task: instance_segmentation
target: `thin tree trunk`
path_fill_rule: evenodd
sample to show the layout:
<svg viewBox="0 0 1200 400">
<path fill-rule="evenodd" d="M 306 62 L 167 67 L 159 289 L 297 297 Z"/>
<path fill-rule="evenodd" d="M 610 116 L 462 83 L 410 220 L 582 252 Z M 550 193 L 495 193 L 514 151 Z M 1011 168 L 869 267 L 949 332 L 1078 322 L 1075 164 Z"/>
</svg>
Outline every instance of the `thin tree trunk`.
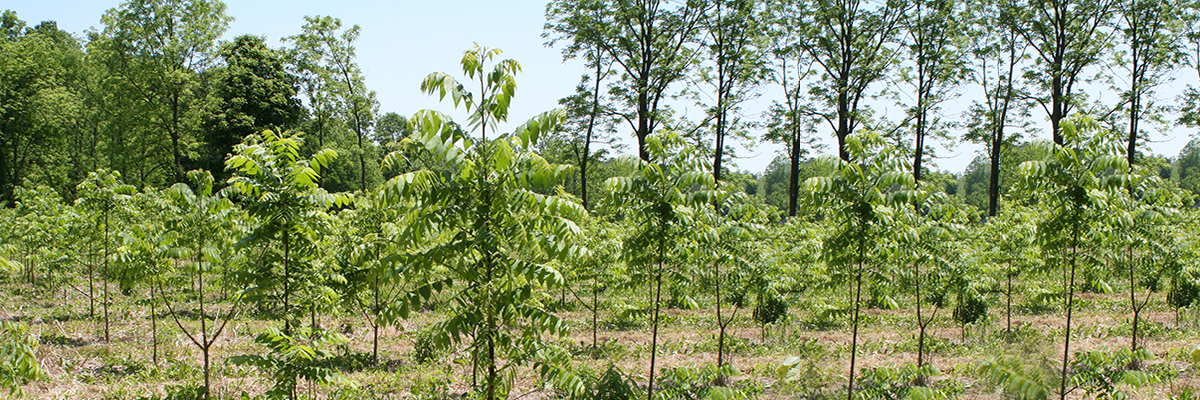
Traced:
<svg viewBox="0 0 1200 400">
<path fill-rule="evenodd" d="M 105 209 L 104 214 L 104 254 L 102 274 L 103 292 L 103 306 L 105 334 L 105 343 L 110 343 L 110 326 L 109 303 L 109 284 L 108 280 L 109 276 L 109 245 L 108 241 L 109 231 L 109 210 Z"/>
<path fill-rule="evenodd" d="M 1070 272 L 1068 281 L 1066 305 L 1066 327 L 1064 337 L 1064 344 L 1060 386 L 1060 400 L 1065 400 L 1067 395 L 1066 386 L 1069 357 L 1070 340 L 1074 291 L 1074 285 L 1076 264 L 1079 241 L 1079 225 L 1077 221 L 1072 228 L 1072 242 Z M 1076 209 L 1076 218 L 1080 212 Z"/>
<path fill-rule="evenodd" d="M 156 309 L 155 305 L 156 301 L 155 289 L 152 284 L 150 289 L 151 293 L 150 303 L 151 309 L 152 333 L 152 360 L 155 365 L 158 365 L 158 342 Z"/>
</svg>

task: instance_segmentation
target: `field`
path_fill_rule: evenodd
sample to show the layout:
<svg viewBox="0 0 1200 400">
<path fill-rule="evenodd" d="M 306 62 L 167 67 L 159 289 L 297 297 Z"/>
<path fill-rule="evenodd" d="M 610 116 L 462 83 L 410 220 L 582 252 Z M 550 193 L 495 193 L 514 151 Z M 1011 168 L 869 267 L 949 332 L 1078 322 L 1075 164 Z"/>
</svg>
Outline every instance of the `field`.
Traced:
<svg viewBox="0 0 1200 400">
<path fill-rule="evenodd" d="M 27 322 L 41 343 L 37 356 L 49 377 L 24 387 L 30 399 L 123 399 L 160 397 L 177 388 L 201 385 L 200 354 L 164 312 L 157 320 L 159 346 L 157 363 L 152 357 L 150 308 L 118 295 L 113 299 L 111 343 L 104 343 L 102 323 L 88 317 L 88 300 L 71 289 L 60 291 L 34 290 L 23 284 L 5 283 L 2 319 Z M 751 310 L 739 310 L 727 337 L 728 362 L 742 372 L 729 383 L 739 394 L 761 398 L 844 398 L 851 332 L 844 320 L 823 319 L 819 310 L 846 300 L 824 296 L 810 297 L 801 293 L 791 296 L 788 318 L 763 330 L 752 319 Z M 1064 319 L 1057 308 L 1021 298 L 1014 302 L 1013 332 L 1005 332 L 1004 299 L 997 297 L 986 321 L 963 328 L 952 322 L 950 310 L 940 310 L 927 339 L 929 362 L 941 371 L 929 384 L 953 397 L 967 399 L 1002 399 L 1005 393 L 980 367 L 992 360 L 1004 360 L 1056 390 Z M 471 370 L 467 351 L 441 352 L 415 348 L 424 326 L 441 316 L 435 304 L 416 314 L 396 327 L 382 330 L 379 365 L 370 363 L 371 333 L 358 317 L 321 315 L 318 324 L 342 332 L 349 340 L 323 362 L 344 372 L 353 383 L 334 385 L 301 385 L 301 394 L 317 398 L 368 399 L 407 398 L 462 398 L 469 392 Z M 619 310 L 632 308 L 645 301 L 625 295 L 601 299 L 596 350 L 591 347 L 591 313 L 573 298 L 564 305 L 556 294 L 544 293 L 540 300 L 570 324 L 570 335 L 551 342 L 571 351 L 576 371 L 597 376 L 613 364 L 644 392 L 651 332 L 645 321 L 621 317 Z M 1184 310 L 1178 321 L 1159 294 L 1143 314 L 1141 343 L 1154 357 L 1138 367 L 1156 378 L 1140 386 L 1115 385 L 1135 398 L 1156 399 L 1183 395 L 1187 388 L 1200 388 L 1200 364 L 1193 359 L 1200 337 L 1195 311 Z M 661 319 L 659 373 L 676 368 L 700 369 L 717 361 L 716 312 L 710 308 L 665 310 Z M 860 376 L 868 370 L 916 364 L 917 350 L 914 309 L 864 310 L 860 335 Z M 224 398 L 263 394 L 270 387 L 271 379 L 252 367 L 231 366 L 222 360 L 235 355 L 266 353 L 266 349 L 252 340 L 259 330 L 277 323 L 242 314 L 232 322 L 227 335 L 214 346 L 214 395 Z M 1109 352 L 1129 347 L 1128 294 L 1083 294 L 1078 299 L 1072 352 Z M 550 388 L 532 368 L 517 368 L 510 399 L 560 398 L 563 394 Z M 791 379 L 780 379 L 780 364 L 791 355 L 801 359 Z M 1076 388 L 1068 398 L 1095 398 L 1095 385 Z M 858 381 L 862 387 L 912 384 L 901 377 L 889 382 Z M 708 385 L 713 383 L 697 377 L 695 382 L 660 381 L 659 385 Z"/>
</svg>

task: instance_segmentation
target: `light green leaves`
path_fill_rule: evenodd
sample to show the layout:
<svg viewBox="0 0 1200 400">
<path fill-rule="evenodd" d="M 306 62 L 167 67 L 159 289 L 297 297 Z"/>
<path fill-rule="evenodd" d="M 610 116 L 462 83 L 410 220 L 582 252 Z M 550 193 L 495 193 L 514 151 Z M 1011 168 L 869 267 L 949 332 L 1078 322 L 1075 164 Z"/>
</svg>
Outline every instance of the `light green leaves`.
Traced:
<svg viewBox="0 0 1200 400">
<path fill-rule="evenodd" d="M 37 357 L 37 351 L 38 343 L 36 337 L 28 332 L 24 326 L 12 321 L 0 321 L 0 389 L 7 389 L 10 395 L 23 395 L 21 386 L 35 380 L 45 377 L 46 373 L 41 367 Z"/>
</svg>

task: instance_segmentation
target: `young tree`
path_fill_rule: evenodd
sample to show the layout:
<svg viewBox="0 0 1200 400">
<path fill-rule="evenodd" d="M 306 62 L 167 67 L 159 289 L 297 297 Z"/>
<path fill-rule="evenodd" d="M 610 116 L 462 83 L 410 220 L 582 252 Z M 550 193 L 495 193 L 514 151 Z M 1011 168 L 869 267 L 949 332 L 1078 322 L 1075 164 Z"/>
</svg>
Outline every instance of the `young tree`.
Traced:
<svg viewBox="0 0 1200 400">
<path fill-rule="evenodd" d="M 967 235 L 968 212 L 961 201 L 947 196 L 944 192 L 920 190 L 914 191 L 915 197 L 914 207 L 897 214 L 897 222 L 901 223 L 901 234 L 897 235 L 894 256 L 900 262 L 908 264 L 912 267 L 901 271 L 900 276 L 913 289 L 918 337 L 917 363 L 919 384 L 925 384 L 928 361 L 925 346 L 927 331 L 946 301 L 946 295 L 949 290 L 953 266 L 962 262 L 960 249 L 965 247 L 963 240 Z M 933 307 L 932 312 L 922 306 L 927 302 Z"/>
<path fill-rule="evenodd" d="M 824 241 L 822 258 L 835 269 L 831 271 L 836 280 L 848 282 L 852 305 L 852 329 L 851 358 L 847 392 L 847 400 L 854 399 L 854 379 L 857 356 L 858 333 L 862 288 L 867 265 L 882 255 L 885 239 L 893 226 L 897 206 L 911 203 L 911 191 L 915 183 L 907 165 L 895 148 L 887 145 L 882 137 L 872 131 L 849 136 L 846 141 L 846 155 L 850 159 L 826 157 L 821 160 L 834 170 L 829 176 L 809 178 L 805 183 L 812 205 L 822 209 L 835 228 Z"/>
<path fill-rule="evenodd" d="M 103 249 L 101 274 L 103 297 L 102 305 L 104 316 L 104 335 L 106 344 L 110 341 L 109 282 L 111 275 L 109 269 L 109 263 L 113 248 L 111 239 L 113 235 L 112 225 L 115 219 L 119 220 L 126 211 L 125 204 L 136 191 L 133 186 L 125 184 L 121 181 L 121 173 L 114 171 L 100 170 L 89 174 L 89 178 L 79 184 L 77 191 L 80 195 L 75 207 L 86 209 L 93 213 L 95 231 L 103 231 L 101 248 Z"/>
<path fill-rule="evenodd" d="M 1149 302 L 1162 277 L 1169 275 L 1170 264 L 1175 263 L 1180 256 L 1173 251 L 1179 241 L 1177 228 L 1183 221 L 1182 209 L 1187 196 L 1174 185 L 1148 173 L 1147 169 L 1139 166 L 1134 168 L 1127 191 L 1120 191 L 1112 203 L 1113 207 L 1102 220 L 1107 226 L 1102 234 L 1110 264 L 1117 268 L 1115 272 L 1128 280 L 1129 301 L 1132 320 L 1130 350 L 1136 352 L 1139 347 L 1138 335 L 1141 313 Z M 1146 294 L 1140 301 L 1137 295 L 1138 285 L 1145 286 Z"/>
<path fill-rule="evenodd" d="M 1119 139 L 1115 140 L 1114 133 L 1103 129 L 1094 120 L 1085 117 L 1066 121 L 1062 125 L 1062 130 L 1057 136 L 1064 144 L 1041 141 L 1037 143 L 1049 154 L 1045 160 L 1024 162 L 1021 167 L 1025 179 L 1024 190 L 1034 196 L 1048 211 L 1047 218 L 1038 224 L 1038 241 L 1048 263 L 1063 269 L 1064 306 L 1066 315 L 1060 388 L 1060 400 L 1067 397 L 1066 383 L 1069 364 L 1072 316 L 1074 304 L 1076 271 L 1079 263 L 1082 240 L 1091 233 L 1100 217 L 1109 212 L 1108 207 L 1115 190 L 1125 186 L 1129 180 L 1127 174 L 1130 167 L 1124 158 Z"/>
<path fill-rule="evenodd" d="M 324 233 L 328 220 L 327 210 L 335 201 L 343 205 L 348 199 L 334 196 L 317 186 L 318 175 L 338 154 L 326 148 L 306 159 L 299 156 L 302 139 L 296 135 L 265 130 L 248 138 L 234 148 L 234 153 L 226 162 L 226 168 L 235 171 L 228 182 L 233 192 L 245 198 L 247 210 L 253 219 L 253 230 L 237 244 L 244 247 L 262 246 L 258 258 L 249 260 L 242 278 L 251 289 L 246 291 L 247 300 L 258 302 L 260 306 L 279 307 L 270 311 L 271 316 L 284 320 L 284 334 L 290 335 L 306 308 L 311 312 L 313 329 L 317 329 L 315 306 L 328 292 L 321 289 L 323 276 L 315 262 L 320 253 L 316 245 Z"/>
<path fill-rule="evenodd" d="M 244 255 L 237 252 L 236 240 L 241 233 L 239 221 L 245 219 L 245 214 L 227 198 L 213 191 L 216 182 L 208 171 L 194 170 L 187 174 L 195 190 L 182 182 L 173 186 L 166 193 L 175 215 L 166 222 L 172 231 L 177 234 L 170 254 L 188 261 L 181 265 L 173 279 L 158 279 L 159 290 L 164 296 L 164 302 L 175 324 L 202 353 L 204 374 L 204 395 L 207 399 L 211 391 L 211 369 L 210 364 L 212 347 L 225 331 L 227 324 L 235 318 L 241 305 L 241 296 L 237 294 L 230 295 L 231 273 L 240 264 L 246 262 Z M 180 318 L 182 305 L 190 305 L 194 300 L 198 326 L 188 329 Z M 167 280 L 170 287 L 186 287 L 169 298 L 161 286 Z"/>
<path fill-rule="evenodd" d="M 718 191 L 714 208 L 705 208 L 698 216 L 701 234 L 695 239 L 692 257 L 712 267 L 701 272 L 705 282 L 713 288 L 718 337 L 717 366 L 720 372 L 729 361 L 725 349 L 727 331 L 742 307 L 751 288 L 748 284 L 755 280 L 755 265 L 765 262 L 762 255 L 766 243 L 767 225 L 771 218 L 770 212 L 763 208 L 764 204 L 741 192 Z M 727 300 L 735 307 L 731 312 L 723 307 Z M 720 383 L 724 383 L 725 376 L 720 376 Z"/>
<path fill-rule="evenodd" d="M 421 84 L 422 92 L 450 98 L 469 113 L 466 131 L 443 114 L 425 109 L 411 118 L 415 139 L 427 156 L 450 167 L 446 175 L 426 169 L 400 175 L 388 181 L 379 192 L 387 205 L 409 200 L 416 202 L 419 217 L 401 233 L 415 243 L 428 243 L 403 259 L 412 268 L 444 267 L 447 276 L 410 294 L 410 303 L 418 303 L 449 283 L 461 287 L 453 294 L 449 316 L 433 328 L 439 345 L 459 344 L 470 335 L 473 372 L 483 368 L 484 382 L 481 389 L 473 377 L 472 384 L 488 400 L 504 397 L 508 391 L 501 374 L 514 374 L 516 367 L 530 360 L 545 363 L 539 356 L 545 349 L 542 333 L 562 335 L 566 328 L 560 318 L 544 310 L 534 299 L 535 288 L 564 285 L 562 274 L 551 265 L 552 260 L 566 261 L 586 256 L 586 250 L 576 244 L 583 233 L 577 224 L 588 212 L 564 196 L 543 194 L 571 171 L 567 166 L 551 164 L 531 150 L 539 138 L 553 131 L 564 115 L 558 109 L 535 116 L 509 133 L 496 133 L 497 125 L 506 121 L 521 65 L 512 59 L 494 61 L 501 51 L 479 46 L 464 52 L 461 63 L 464 74 L 477 81 L 478 91 L 472 92 L 448 73 L 431 73 Z M 385 158 L 385 168 L 395 164 L 402 155 L 393 152 Z M 401 304 L 401 316 L 407 315 L 407 304 Z"/>
<path fill-rule="evenodd" d="M 435 276 L 435 272 L 404 263 L 409 241 L 401 237 L 404 226 L 410 225 L 414 207 L 409 202 L 390 204 L 381 196 L 368 195 L 354 198 L 354 208 L 341 211 L 338 215 L 337 241 L 336 245 L 339 250 L 334 257 L 341 268 L 340 273 L 346 277 L 346 283 L 341 289 L 341 297 L 350 310 L 361 313 L 372 331 L 372 362 L 378 364 L 380 329 L 397 324 L 402 316 L 400 305 L 408 302 L 408 290 L 426 283 L 430 276 Z"/>
<path fill-rule="evenodd" d="M 609 206 L 625 215 L 633 226 L 633 231 L 623 245 L 626 263 L 639 268 L 630 272 L 635 281 L 647 281 L 651 307 L 652 336 L 647 399 L 652 400 L 657 354 L 659 316 L 664 275 L 672 273 L 668 268 L 668 263 L 679 255 L 682 240 L 690 235 L 698 206 L 712 202 L 714 185 L 708 166 L 694 148 L 687 145 L 682 137 L 673 133 L 660 133 L 647 138 L 646 149 L 650 159 L 621 158 L 620 162 L 627 163 L 632 172 L 629 176 L 611 178 L 605 183 L 612 197 Z"/>
</svg>

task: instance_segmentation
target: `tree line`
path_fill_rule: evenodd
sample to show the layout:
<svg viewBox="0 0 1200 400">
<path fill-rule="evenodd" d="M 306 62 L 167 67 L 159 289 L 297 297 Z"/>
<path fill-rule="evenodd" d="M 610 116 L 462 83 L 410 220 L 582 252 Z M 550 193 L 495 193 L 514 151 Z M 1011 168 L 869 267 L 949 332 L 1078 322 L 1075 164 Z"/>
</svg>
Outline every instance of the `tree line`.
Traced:
<svg viewBox="0 0 1200 400">
<path fill-rule="evenodd" d="M 994 216 L 1000 196 L 1013 188 L 1016 165 L 1033 158 L 1028 139 L 1045 136 L 1057 141 L 1061 120 L 1085 113 L 1124 133 L 1129 162 L 1156 166 L 1162 176 L 1195 191 L 1194 142 L 1170 159 L 1146 152 L 1146 142 L 1197 126 L 1199 90 L 1190 86 L 1171 99 L 1160 94 L 1183 73 L 1200 67 L 1196 5 L 1186 1 L 1058 0 L 998 4 L 986 1 L 751 1 L 635 2 L 586 0 L 548 3 L 544 37 L 568 59 L 580 58 L 588 68 L 572 95 L 559 101 L 568 115 L 561 129 L 538 150 L 553 161 L 572 163 L 580 171 L 566 186 L 587 204 L 609 173 L 619 132 L 632 132 L 638 156 L 646 160 L 645 137 L 661 129 L 680 133 L 710 159 L 715 180 L 729 180 L 795 216 L 802 180 L 813 175 L 814 155 L 827 150 L 846 158 L 845 137 L 860 130 L 879 132 L 908 157 L 918 182 L 931 181 Z M 361 29 L 331 17 L 307 17 L 300 34 L 286 37 L 277 49 L 253 34 L 219 42 L 231 19 L 220 1 L 130 1 L 105 13 L 102 26 L 75 37 L 50 21 L 29 27 L 10 10 L 4 13 L 4 116 L 0 132 L 0 200 L 11 201 L 14 188 L 26 179 L 48 184 L 73 197 L 73 187 L 98 167 L 118 170 L 136 186 L 166 187 L 184 180 L 184 171 L 201 167 L 224 182 L 223 160 L 241 139 L 262 129 L 299 129 L 310 135 L 305 154 L 327 147 L 346 153 L 318 183 L 333 191 L 375 189 L 386 177 L 377 172 L 382 156 L 411 130 L 404 115 L 382 112 L 356 61 L 355 44 Z M 762 142 L 784 144 L 785 153 L 759 174 L 728 170 L 737 146 Z M 985 152 L 960 173 L 949 174 L 928 169 L 939 148 L 968 142 L 982 144 Z M 698 118 L 680 115 L 680 106 L 704 110 Z M 879 115 L 878 109 L 894 106 L 904 111 L 900 116 Z M 835 150 L 819 144 L 830 131 Z M 769 104 L 764 114 L 750 108 L 748 103 Z"/>
</svg>

